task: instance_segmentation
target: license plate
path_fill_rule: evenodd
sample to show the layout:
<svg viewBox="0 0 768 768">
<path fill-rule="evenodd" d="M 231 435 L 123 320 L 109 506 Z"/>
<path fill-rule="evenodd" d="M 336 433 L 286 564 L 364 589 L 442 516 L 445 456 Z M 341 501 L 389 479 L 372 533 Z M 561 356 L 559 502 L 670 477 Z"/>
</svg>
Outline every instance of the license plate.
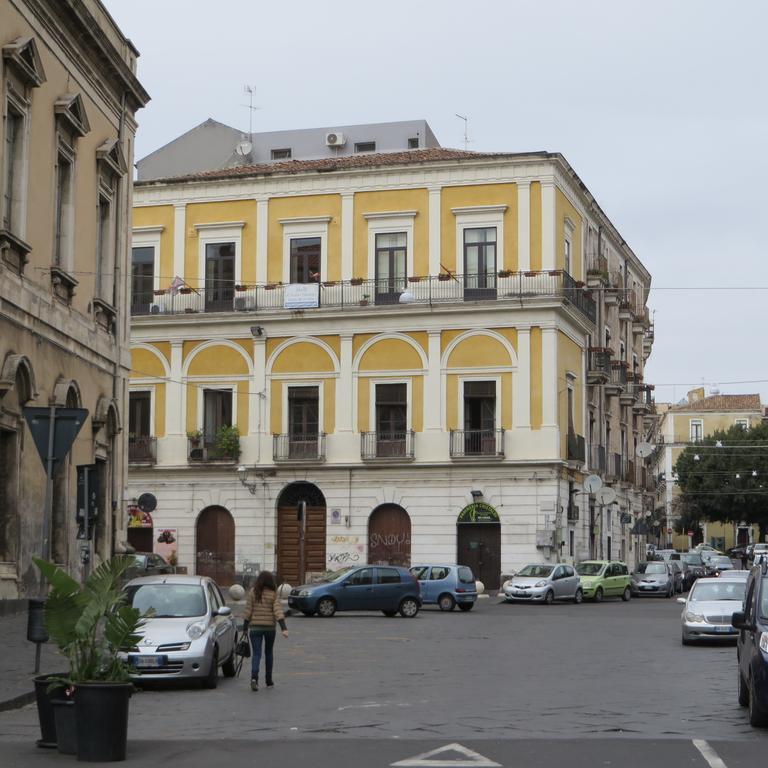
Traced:
<svg viewBox="0 0 768 768">
<path fill-rule="evenodd" d="M 717 626 L 714 628 L 717 633 L 731 633 L 736 631 L 735 628 L 727 626 Z"/>
<path fill-rule="evenodd" d="M 520 590 L 514 590 L 513 593 L 516 596 L 526 596 L 528 593 L 526 591 Z"/>
<path fill-rule="evenodd" d="M 641 585 L 641 589 L 646 590 L 651 590 L 655 588 L 653 586 L 645 585 Z"/>
<path fill-rule="evenodd" d="M 159 668 L 165 666 L 167 663 L 167 655 L 162 655 L 147 654 L 145 655 L 131 656 L 130 659 L 131 665 L 137 668 Z"/>
</svg>

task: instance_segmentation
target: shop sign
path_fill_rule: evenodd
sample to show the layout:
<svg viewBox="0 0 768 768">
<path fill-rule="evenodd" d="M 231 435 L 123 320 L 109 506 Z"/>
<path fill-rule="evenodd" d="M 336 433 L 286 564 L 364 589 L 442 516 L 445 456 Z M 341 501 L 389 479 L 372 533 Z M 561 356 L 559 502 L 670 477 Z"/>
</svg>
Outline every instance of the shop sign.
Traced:
<svg viewBox="0 0 768 768">
<path fill-rule="evenodd" d="M 498 513 L 493 506 L 484 502 L 473 502 L 462 509 L 457 520 L 458 523 L 499 523 L 500 521 Z"/>
</svg>

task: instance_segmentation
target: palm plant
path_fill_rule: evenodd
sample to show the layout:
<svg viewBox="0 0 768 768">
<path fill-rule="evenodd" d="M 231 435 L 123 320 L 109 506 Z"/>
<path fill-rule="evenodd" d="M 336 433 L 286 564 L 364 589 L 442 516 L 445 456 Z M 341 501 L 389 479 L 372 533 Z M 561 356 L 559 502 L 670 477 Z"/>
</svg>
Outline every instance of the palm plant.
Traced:
<svg viewBox="0 0 768 768">
<path fill-rule="evenodd" d="M 93 571 L 83 586 L 54 564 L 35 557 L 35 563 L 51 586 L 45 607 L 45 623 L 47 631 L 67 657 L 70 667 L 68 679 L 62 682 L 73 684 L 90 681 L 125 682 L 130 681 L 129 668 L 119 653 L 135 645 L 141 638 L 139 631 L 147 615 L 127 604 L 127 597 L 122 588 L 125 572 L 134 563 L 131 556 L 118 556 L 106 561 Z"/>
</svg>

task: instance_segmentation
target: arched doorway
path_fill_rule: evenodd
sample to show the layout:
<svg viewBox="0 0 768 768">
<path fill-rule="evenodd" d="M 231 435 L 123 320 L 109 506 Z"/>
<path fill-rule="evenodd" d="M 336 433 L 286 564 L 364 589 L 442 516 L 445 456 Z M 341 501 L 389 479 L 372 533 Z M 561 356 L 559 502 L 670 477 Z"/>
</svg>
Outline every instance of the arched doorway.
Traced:
<svg viewBox="0 0 768 768">
<path fill-rule="evenodd" d="M 386 504 L 378 507 L 371 513 L 368 523 L 368 563 L 373 564 L 383 564 L 410 567 L 411 555 L 411 520 L 405 509 L 396 504 Z"/>
<path fill-rule="evenodd" d="M 199 515 L 196 525 L 196 574 L 211 577 L 221 586 L 231 586 L 235 580 L 235 523 L 229 511 L 222 507 L 213 506 L 205 509 Z"/>
<path fill-rule="evenodd" d="M 296 586 L 305 580 L 308 572 L 324 572 L 326 568 L 326 503 L 324 495 L 314 484 L 306 482 L 295 482 L 285 487 L 278 498 L 277 507 L 277 571 L 279 580 Z M 301 522 L 299 518 L 299 502 L 306 502 L 306 517 L 304 529 L 303 564 L 302 561 Z"/>
<path fill-rule="evenodd" d="M 457 563 L 471 568 L 476 579 L 482 582 L 487 589 L 498 589 L 500 584 L 501 556 L 500 533 L 501 527 L 498 514 L 494 507 L 484 502 L 475 502 L 462 509 L 457 520 Z"/>
</svg>

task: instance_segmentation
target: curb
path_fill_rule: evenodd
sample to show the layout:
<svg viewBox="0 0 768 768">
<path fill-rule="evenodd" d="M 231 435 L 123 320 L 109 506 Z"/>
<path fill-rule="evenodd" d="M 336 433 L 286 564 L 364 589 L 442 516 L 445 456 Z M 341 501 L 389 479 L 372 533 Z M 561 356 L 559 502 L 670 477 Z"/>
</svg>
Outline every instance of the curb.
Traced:
<svg viewBox="0 0 768 768">
<path fill-rule="evenodd" d="M 5 701 L 0 701 L 0 712 L 12 710 L 24 707 L 34 702 L 35 700 L 35 691 L 31 691 Z"/>
</svg>

